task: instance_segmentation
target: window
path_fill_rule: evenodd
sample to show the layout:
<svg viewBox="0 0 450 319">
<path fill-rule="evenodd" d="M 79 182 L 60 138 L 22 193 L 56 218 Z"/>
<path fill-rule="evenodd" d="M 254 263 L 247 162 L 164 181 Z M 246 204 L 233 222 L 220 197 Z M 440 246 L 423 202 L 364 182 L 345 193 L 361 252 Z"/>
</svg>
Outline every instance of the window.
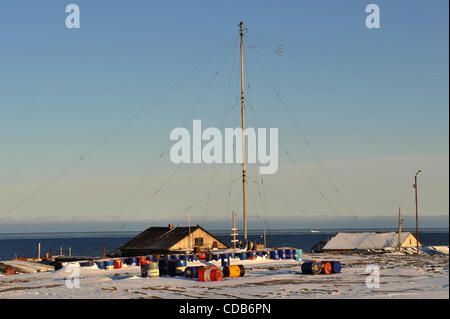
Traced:
<svg viewBox="0 0 450 319">
<path fill-rule="evenodd" d="M 195 243 L 195 246 L 203 246 L 204 244 L 203 238 L 196 238 L 194 239 Z"/>
</svg>

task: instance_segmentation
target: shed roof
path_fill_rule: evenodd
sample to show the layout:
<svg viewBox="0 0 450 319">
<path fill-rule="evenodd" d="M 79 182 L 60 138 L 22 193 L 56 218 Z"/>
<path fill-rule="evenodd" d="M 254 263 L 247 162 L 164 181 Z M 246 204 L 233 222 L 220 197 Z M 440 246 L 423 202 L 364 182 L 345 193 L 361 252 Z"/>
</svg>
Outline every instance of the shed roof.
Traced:
<svg viewBox="0 0 450 319">
<path fill-rule="evenodd" d="M 171 229 L 170 227 L 150 227 L 139 234 L 134 238 L 128 242 L 121 246 L 121 248 L 132 249 L 165 250 L 170 248 L 180 241 L 187 237 L 189 234 L 189 227 L 175 227 Z M 200 229 L 205 232 L 211 236 L 213 236 L 201 227 L 197 225 L 190 228 L 191 232 L 192 233 L 198 229 Z M 220 240 L 216 239 L 218 241 L 223 244 Z M 227 246 L 226 244 L 223 245 Z"/>
<path fill-rule="evenodd" d="M 349 233 L 341 232 L 328 241 L 326 245 L 323 248 L 323 250 L 355 249 L 381 249 L 389 247 L 396 247 L 398 243 L 398 232 L 376 233 L 372 232 L 354 233 Z M 406 239 L 406 238 L 412 233 L 408 232 L 402 232 L 401 237 L 402 244 Z"/>
</svg>

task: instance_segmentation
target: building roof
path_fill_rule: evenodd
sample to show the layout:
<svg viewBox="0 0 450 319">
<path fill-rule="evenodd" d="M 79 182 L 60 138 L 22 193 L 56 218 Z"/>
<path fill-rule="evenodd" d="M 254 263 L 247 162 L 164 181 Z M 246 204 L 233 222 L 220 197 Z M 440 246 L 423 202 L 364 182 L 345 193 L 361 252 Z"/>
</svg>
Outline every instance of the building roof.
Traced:
<svg viewBox="0 0 450 319">
<path fill-rule="evenodd" d="M 180 241 L 187 237 L 189 234 L 189 227 L 150 227 L 125 244 L 119 248 L 132 249 L 162 250 L 166 250 L 170 248 Z M 198 229 L 200 229 L 205 232 L 213 236 L 201 227 L 197 225 L 190 228 L 192 233 Z M 220 240 L 216 240 L 223 244 Z M 226 244 L 223 245 L 227 246 Z"/>
<path fill-rule="evenodd" d="M 389 247 L 396 247 L 398 244 L 398 232 L 376 233 L 372 232 L 354 233 L 347 233 L 341 232 L 329 240 L 323 248 L 323 250 L 337 250 L 362 249 L 381 249 Z M 409 232 L 402 232 L 401 237 L 402 244 L 411 233 Z"/>
</svg>

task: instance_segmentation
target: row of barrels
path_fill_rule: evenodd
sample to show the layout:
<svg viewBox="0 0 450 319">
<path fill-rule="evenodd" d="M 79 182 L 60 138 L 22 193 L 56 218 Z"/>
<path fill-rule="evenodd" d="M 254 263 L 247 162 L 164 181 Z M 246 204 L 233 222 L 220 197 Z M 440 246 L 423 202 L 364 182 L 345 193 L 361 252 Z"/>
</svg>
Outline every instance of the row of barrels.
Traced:
<svg viewBox="0 0 450 319">
<path fill-rule="evenodd" d="M 318 261 L 314 260 L 312 261 L 303 263 L 301 267 L 302 273 L 307 274 L 315 274 L 313 275 L 323 274 L 340 273 L 341 271 L 341 263 L 338 261 Z"/>
<path fill-rule="evenodd" d="M 216 253 L 205 253 L 185 255 L 158 255 L 160 254 L 146 256 L 123 258 L 103 260 L 79 262 L 81 267 L 89 267 L 96 264 L 99 269 L 120 269 L 124 265 L 135 266 L 139 266 L 148 262 L 159 262 L 160 260 L 169 261 L 183 261 L 184 263 L 202 260 L 207 261 L 221 261 L 221 267 L 230 266 L 230 259 L 237 258 L 241 260 L 254 260 L 258 257 L 265 257 L 269 259 L 279 260 L 282 259 L 293 259 L 301 261 L 302 257 L 302 249 L 277 249 L 279 250 L 261 251 L 235 252 L 218 254 Z"/>
<path fill-rule="evenodd" d="M 245 269 L 242 265 L 224 266 L 223 271 L 214 266 L 193 266 L 187 267 L 183 261 L 163 260 L 159 260 L 159 262 L 154 262 L 148 261 L 145 263 L 141 264 L 141 277 L 150 277 L 169 276 L 173 277 L 178 276 L 182 276 L 193 279 L 199 279 L 199 281 L 221 281 L 223 277 L 243 277 L 245 274 Z"/>
</svg>

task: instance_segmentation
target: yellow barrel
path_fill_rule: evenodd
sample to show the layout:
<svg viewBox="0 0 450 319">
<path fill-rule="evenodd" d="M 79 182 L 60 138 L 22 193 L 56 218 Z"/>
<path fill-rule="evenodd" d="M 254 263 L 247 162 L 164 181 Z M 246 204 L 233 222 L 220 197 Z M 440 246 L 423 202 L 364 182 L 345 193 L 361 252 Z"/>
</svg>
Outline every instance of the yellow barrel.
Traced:
<svg viewBox="0 0 450 319">
<path fill-rule="evenodd" d="M 235 277 L 239 277 L 241 272 L 241 270 L 239 266 L 237 265 L 232 265 L 230 266 L 225 266 L 223 269 L 223 273 L 224 277 L 231 277 L 231 278 Z"/>
</svg>

